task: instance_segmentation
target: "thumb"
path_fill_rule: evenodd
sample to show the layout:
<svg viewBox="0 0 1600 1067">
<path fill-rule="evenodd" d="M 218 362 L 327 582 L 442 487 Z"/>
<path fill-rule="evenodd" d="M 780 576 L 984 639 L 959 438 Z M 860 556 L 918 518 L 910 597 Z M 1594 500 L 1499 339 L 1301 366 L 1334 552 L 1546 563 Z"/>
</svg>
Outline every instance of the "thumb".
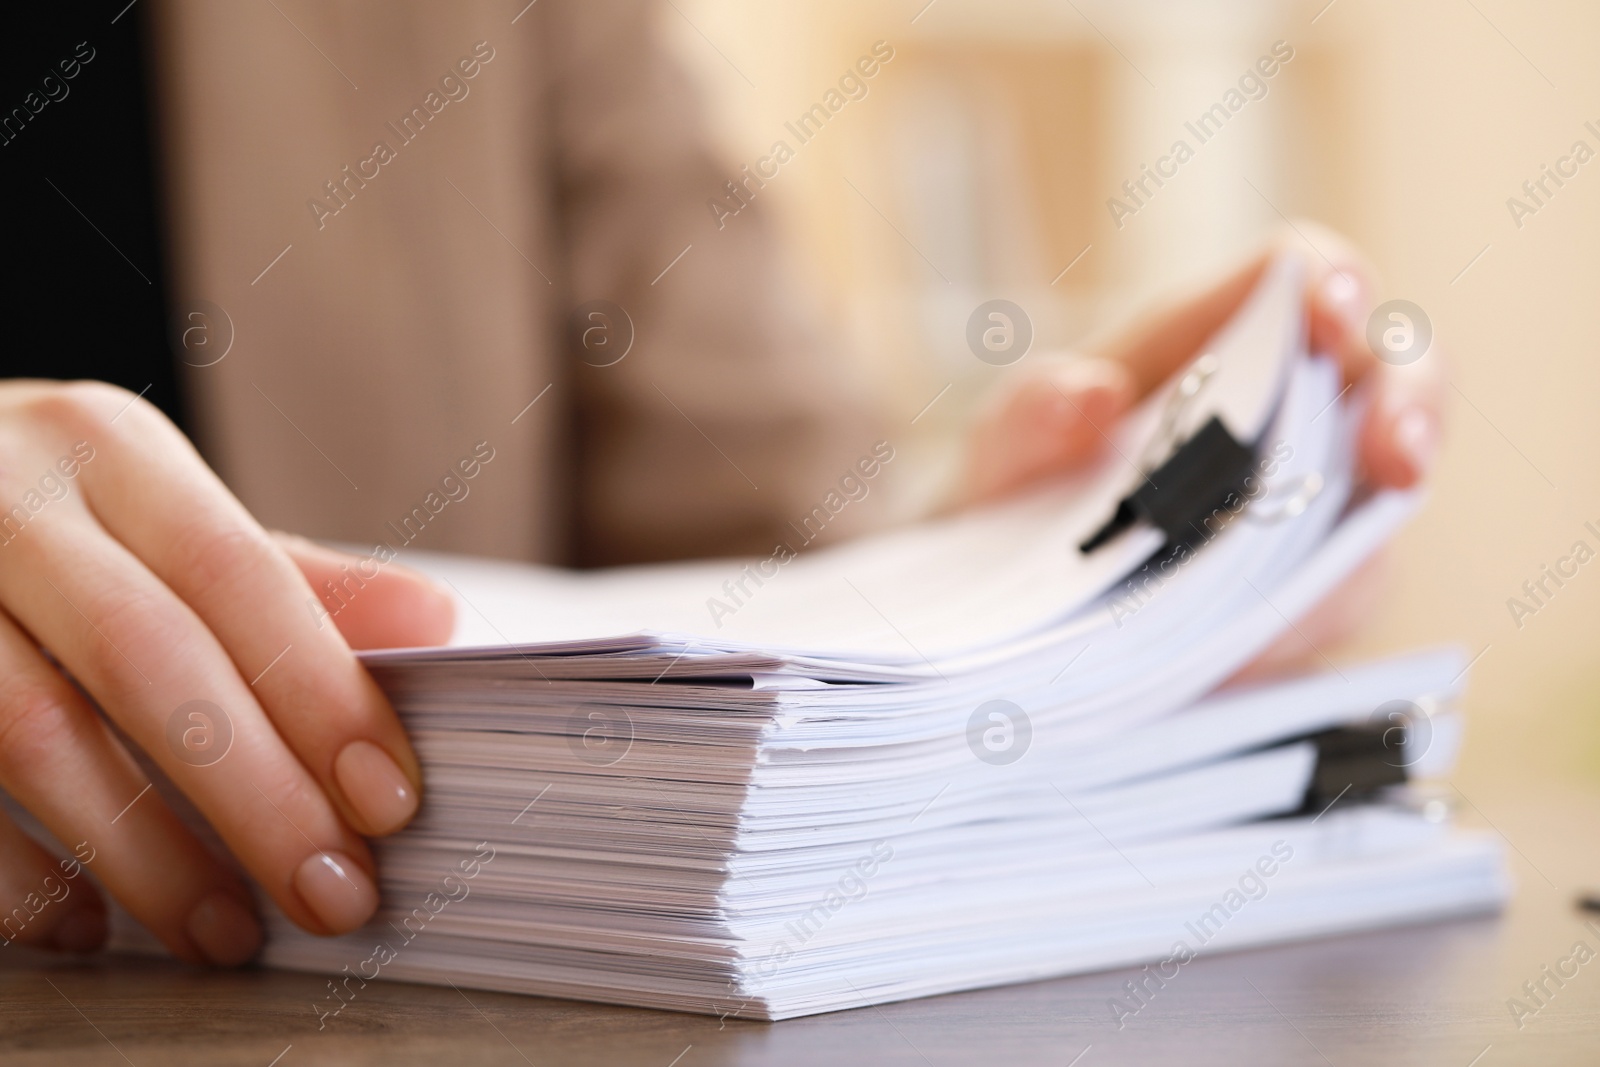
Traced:
<svg viewBox="0 0 1600 1067">
<path fill-rule="evenodd" d="M 957 496 L 959 506 L 966 506 L 998 498 L 1045 479 L 1077 469 L 1098 455 L 1106 445 L 1107 435 L 1132 402 L 1136 390 L 1132 377 L 1122 364 L 1102 359 L 1057 356 L 1039 361 L 1013 383 L 978 418 L 970 436 L 964 473 Z"/>
<path fill-rule="evenodd" d="M 383 564 L 319 545 L 299 536 L 273 531 L 273 536 L 300 569 L 342 635 L 353 649 L 432 646 L 446 643 L 454 630 L 455 599 L 420 573 L 392 562 Z"/>
</svg>

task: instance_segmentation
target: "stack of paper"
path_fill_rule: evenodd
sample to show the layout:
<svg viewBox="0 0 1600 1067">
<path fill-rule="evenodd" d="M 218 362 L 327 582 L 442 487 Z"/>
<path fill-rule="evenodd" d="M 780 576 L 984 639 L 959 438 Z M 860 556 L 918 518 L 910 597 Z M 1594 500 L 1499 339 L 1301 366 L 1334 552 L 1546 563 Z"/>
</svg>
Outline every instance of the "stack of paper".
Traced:
<svg viewBox="0 0 1600 1067">
<path fill-rule="evenodd" d="M 1080 482 L 999 509 L 804 555 L 767 575 L 738 561 L 584 574 L 435 557 L 417 562 L 458 590 L 464 621 L 458 648 L 368 654 L 367 663 L 407 720 L 428 772 L 428 799 L 416 825 L 380 846 L 385 909 L 367 930 L 323 941 L 276 924 L 266 956 L 272 964 L 334 973 L 322 1010 L 336 1014 L 365 981 L 379 976 L 771 1019 L 1145 960 L 1177 967 L 1198 951 L 1490 909 L 1507 891 L 1494 843 L 1450 828 L 1446 805 L 1404 790 L 1312 789 L 1322 732 L 1344 724 L 1378 723 L 1389 764 L 1419 778 L 1446 772 L 1454 758 L 1465 657 L 1441 650 L 1255 687 L 1217 689 L 1384 542 L 1415 504 L 1394 492 L 1351 499 L 1350 426 L 1333 366 L 1294 359 L 1268 438 L 1277 460 L 1252 506 L 1164 573 L 1137 571 L 1163 538 L 1136 528 L 1090 555 L 1077 547 L 1101 519 Z M 1153 404 L 1118 440 L 1130 449 L 1160 416 Z"/>
<path fill-rule="evenodd" d="M 1193 366 L 1116 430 L 1104 461 L 1071 482 L 1004 506 L 824 550 L 775 550 L 771 558 L 585 573 L 408 554 L 459 593 L 462 624 L 452 647 L 364 654 L 409 727 L 428 774 L 425 804 L 414 826 L 378 845 L 384 905 L 368 928 L 338 939 L 315 939 L 272 914 L 267 962 L 332 974 L 318 1014 L 333 1017 L 373 978 L 396 978 L 770 1019 L 1148 960 L 1167 978 L 1200 951 L 1492 909 L 1507 893 L 1499 848 L 1450 826 L 1448 805 L 1399 779 L 1425 780 L 1450 769 L 1460 731 L 1456 704 L 1468 664 L 1456 650 L 1431 651 L 1252 687 L 1223 685 L 1382 545 L 1416 506 L 1412 496 L 1355 487 L 1350 443 L 1357 416 L 1332 365 L 1300 351 L 1299 274 L 1279 263 L 1250 304 Z M 1181 551 L 1152 523 L 1133 521 L 1085 551 L 1123 497 L 1150 480 L 1169 445 L 1198 439 L 1208 413 L 1251 451 L 1249 492 L 1195 527 Z"/>
</svg>

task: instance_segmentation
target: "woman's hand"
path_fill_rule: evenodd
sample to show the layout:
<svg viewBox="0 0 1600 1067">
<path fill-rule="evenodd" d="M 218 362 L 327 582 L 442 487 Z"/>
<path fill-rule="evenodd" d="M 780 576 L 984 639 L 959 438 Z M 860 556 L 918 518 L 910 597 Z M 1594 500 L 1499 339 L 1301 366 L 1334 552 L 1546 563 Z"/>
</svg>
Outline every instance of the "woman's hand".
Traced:
<svg viewBox="0 0 1600 1067">
<path fill-rule="evenodd" d="M 1429 471 L 1439 439 L 1442 380 L 1437 353 L 1402 367 L 1378 361 L 1365 336 L 1376 286 L 1371 268 L 1349 242 L 1327 229 L 1304 222 L 1215 285 L 1142 316 L 1135 326 L 1080 356 L 1030 359 L 975 423 L 957 496 L 962 506 L 985 502 L 1078 467 L 1101 453 L 1112 425 L 1152 389 L 1192 359 L 1204 343 L 1240 307 L 1277 251 L 1306 235 L 1316 250 L 1305 253 L 1308 272 L 1305 298 L 1312 350 L 1333 355 L 1341 363 L 1346 383 L 1370 388 L 1372 396 L 1357 444 L 1363 475 L 1376 485 L 1403 488 L 1417 483 Z M 1378 592 L 1378 562 L 1364 569 L 1247 669 L 1253 674 L 1270 672 L 1301 661 L 1349 632 Z"/>
<path fill-rule="evenodd" d="M 292 920 L 316 934 L 344 933 L 366 922 L 378 904 L 373 858 L 362 837 L 391 833 L 415 813 L 422 788 L 418 762 L 392 709 L 349 646 L 437 643 L 449 637 L 452 601 L 421 578 L 391 564 L 358 588 L 335 620 L 322 610 L 312 584 L 345 581 L 345 556 L 261 529 L 164 415 L 130 393 L 102 383 L 0 383 L 0 785 L 74 854 L 59 861 L 0 815 L 0 937 L 81 952 L 103 943 L 106 911 L 84 868 L 177 956 L 195 962 L 238 964 L 256 953 L 262 933 L 241 878 L 208 851 L 155 793 L 128 748 L 136 745 L 186 794 L 243 866 Z"/>
</svg>

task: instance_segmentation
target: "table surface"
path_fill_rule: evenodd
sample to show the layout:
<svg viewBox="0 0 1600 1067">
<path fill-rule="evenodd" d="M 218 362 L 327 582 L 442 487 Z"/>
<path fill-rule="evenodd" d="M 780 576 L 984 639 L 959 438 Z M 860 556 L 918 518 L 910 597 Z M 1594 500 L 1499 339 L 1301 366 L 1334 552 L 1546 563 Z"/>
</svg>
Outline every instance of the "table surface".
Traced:
<svg viewBox="0 0 1600 1067">
<path fill-rule="evenodd" d="M 157 960 L 110 958 L 78 963 L 10 948 L 0 960 L 0 1063 L 11 1064 L 302 1066 L 311 1064 L 612 1065 L 699 1067 L 715 1064 L 969 1064 L 982 1061 L 1079 1067 L 1107 1064 L 1433 1065 L 1600 1064 L 1600 962 L 1591 961 L 1546 998 L 1538 1013 L 1516 1020 L 1507 1003 L 1514 996 L 1533 1008 L 1522 988 L 1583 942 L 1600 952 L 1600 917 L 1576 910 L 1575 893 L 1600 881 L 1600 795 L 1550 790 L 1462 797 L 1463 818 L 1503 835 L 1519 890 L 1506 914 L 1206 957 L 1188 966 L 1119 1030 L 1108 1005 L 1131 969 L 973 992 L 769 1024 L 376 981 L 320 1033 L 313 1006 L 324 984 L 315 976 L 257 970 L 216 974 Z"/>
</svg>

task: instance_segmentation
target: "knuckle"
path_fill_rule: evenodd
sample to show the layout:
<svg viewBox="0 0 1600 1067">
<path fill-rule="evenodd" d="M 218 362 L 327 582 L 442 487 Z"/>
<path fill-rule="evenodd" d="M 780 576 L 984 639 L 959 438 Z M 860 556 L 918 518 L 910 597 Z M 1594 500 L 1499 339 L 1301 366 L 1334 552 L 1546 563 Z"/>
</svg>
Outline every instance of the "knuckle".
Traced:
<svg viewBox="0 0 1600 1067">
<path fill-rule="evenodd" d="M 94 380 L 79 380 L 50 385 L 34 393 L 20 404 L 22 412 L 38 424 L 51 428 L 74 440 L 103 438 L 107 433 L 149 431 L 158 427 L 174 427 L 159 408 L 139 394 L 110 383 Z"/>
<path fill-rule="evenodd" d="M 183 567 L 188 578 L 196 587 L 224 594 L 244 576 L 266 565 L 273 547 L 266 532 L 248 525 L 219 524 L 212 519 L 185 523 L 172 531 L 170 543 L 174 559 Z"/>
<path fill-rule="evenodd" d="M 121 406 L 133 399 L 134 394 L 117 386 L 102 382 L 90 381 L 76 381 L 53 386 L 38 393 L 25 403 L 24 407 L 31 416 L 45 424 L 69 430 L 80 430 L 97 423 L 109 421 Z"/>
<path fill-rule="evenodd" d="M 140 669 L 140 664 L 154 665 L 184 645 L 187 618 L 157 590 L 130 589 L 106 594 L 95 606 L 83 605 L 92 622 L 82 632 L 82 645 L 76 657 L 114 693 L 124 694 L 141 691 L 149 685 L 149 676 Z"/>
</svg>

